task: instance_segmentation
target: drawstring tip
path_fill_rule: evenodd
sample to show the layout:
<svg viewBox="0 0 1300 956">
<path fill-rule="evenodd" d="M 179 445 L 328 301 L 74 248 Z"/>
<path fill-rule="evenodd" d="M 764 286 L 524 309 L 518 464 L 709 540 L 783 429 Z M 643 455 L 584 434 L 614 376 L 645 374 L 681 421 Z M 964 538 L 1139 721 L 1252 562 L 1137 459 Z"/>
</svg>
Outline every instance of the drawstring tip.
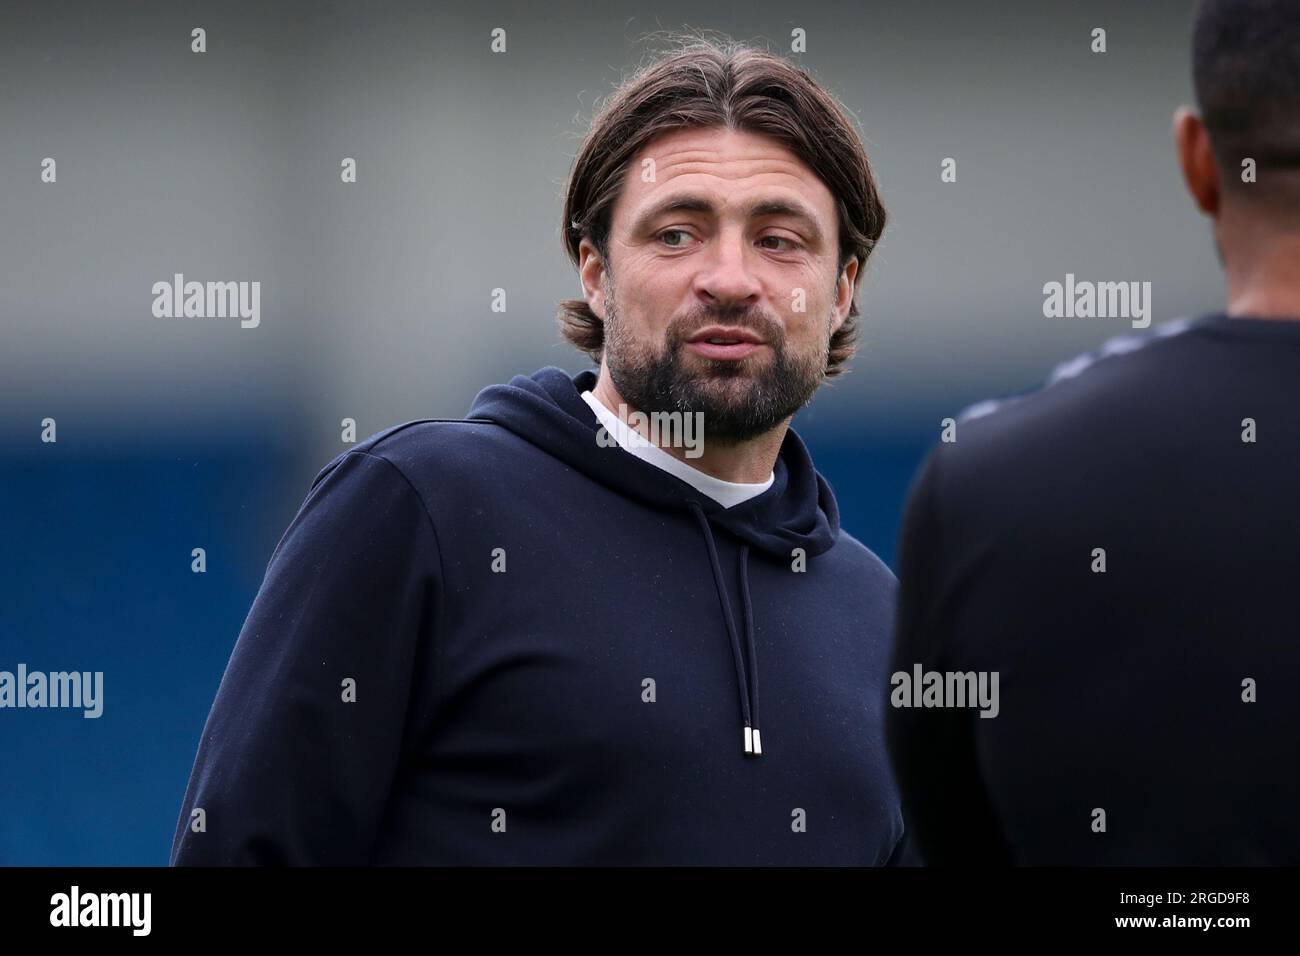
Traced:
<svg viewBox="0 0 1300 956">
<path fill-rule="evenodd" d="M 744 754 L 751 756 L 759 756 L 762 752 L 759 731 L 748 726 L 744 727 Z"/>
</svg>

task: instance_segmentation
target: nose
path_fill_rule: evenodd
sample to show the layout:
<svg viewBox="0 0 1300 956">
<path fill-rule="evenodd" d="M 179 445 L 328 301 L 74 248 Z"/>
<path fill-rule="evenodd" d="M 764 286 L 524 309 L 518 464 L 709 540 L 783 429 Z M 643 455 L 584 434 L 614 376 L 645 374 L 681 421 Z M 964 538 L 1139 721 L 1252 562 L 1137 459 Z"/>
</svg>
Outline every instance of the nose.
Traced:
<svg viewBox="0 0 1300 956">
<path fill-rule="evenodd" d="M 753 271 L 753 253 L 748 247 L 742 229 L 722 229 L 712 244 L 712 248 L 702 260 L 703 266 L 695 279 L 695 290 L 698 297 L 716 309 L 746 309 L 756 304 L 761 296 L 762 287 Z"/>
</svg>

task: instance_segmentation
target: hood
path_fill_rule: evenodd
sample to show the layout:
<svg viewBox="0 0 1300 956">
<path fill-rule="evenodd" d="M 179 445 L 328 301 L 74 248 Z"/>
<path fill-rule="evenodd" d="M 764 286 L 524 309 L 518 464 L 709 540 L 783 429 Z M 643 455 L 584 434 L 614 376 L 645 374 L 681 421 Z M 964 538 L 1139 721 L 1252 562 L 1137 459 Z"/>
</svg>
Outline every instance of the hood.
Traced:
<svg viewBox="0 0 1300 956">
<path fill-rule="evenodd" d="M 809 559 L 824 553 L 836 543 L 839 531 L 839 511 L 829 484 L 815 470 L 806 447 L 793 429 L 788 429 L 776 461 L 772 486 L 761 494 L 728 509 L 681 480 L 615 445 L 604 447 L 595 437 L 601 425 L 580 394 L 595 387 L 598 373 L 590 368 L 574 376 L 550 365 L 528 376 L 516 375 L 509 383 L 487 387 L 476 396 L 467 417 L 495 422 L 601 484 L 656 508 L 693 513 L 709 558 L 723 622 L 736 666 L 745 753 L 756 757 L 762 753 L 758 719 L 758 686 L 747 568 L 751 548 L 786 563 L 793 561 L 793 550 L 800 547 Z M 740 539 L 739 572 L 743 635 L 749 660 L 746 667 L 712 529 L 719 528 Z"/>
</svg>

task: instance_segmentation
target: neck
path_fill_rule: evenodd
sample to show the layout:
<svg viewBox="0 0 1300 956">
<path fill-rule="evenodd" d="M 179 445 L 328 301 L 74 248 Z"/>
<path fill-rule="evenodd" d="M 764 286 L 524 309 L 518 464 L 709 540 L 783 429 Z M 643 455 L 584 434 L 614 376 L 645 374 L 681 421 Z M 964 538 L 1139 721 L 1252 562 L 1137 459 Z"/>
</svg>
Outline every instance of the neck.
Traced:
<svg viewBox="0 0 1300 956">
<path fill-rule="evenodd" d="M 1226 312 L 1235 318 L 1241 316 L 1288 319 L 1300 319 L 1300 234 L 1291 232 L 1270 235 L 1252 243 L 1243 243 L 1234 260 L 1228 259 L 1226 273 L 1228 291 Z"/>
<path fill-rule="evenodd" d="M 743 483 L 760 483 L 766 481 L 773 469 L 790 422 L 788 418 L 773 429 L 748 441 L 729 443 L 709 440 L 706 433 L 698 448 L 679 447 L 676 443 L 658 444 L 661 450 L 707 475 L 725 481 Z M 656 436 L 643 415 L 629 421 L 629 416 L 640 410 L 631 407 L 616 389 L 603 363 L 593 394 L 602 404 L 648 441 L 655 441 Z M 688 457 L 687 452 L 699 450 L 698 457 Z"/>
</svg>

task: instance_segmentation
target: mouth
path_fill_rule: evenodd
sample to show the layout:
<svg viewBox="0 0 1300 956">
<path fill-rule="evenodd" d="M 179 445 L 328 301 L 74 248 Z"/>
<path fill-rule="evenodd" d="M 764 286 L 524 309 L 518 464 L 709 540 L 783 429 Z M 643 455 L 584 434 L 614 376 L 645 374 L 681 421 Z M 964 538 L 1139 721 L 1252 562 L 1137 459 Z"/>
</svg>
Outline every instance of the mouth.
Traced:
<svg viewBox="0 0 1300 956">
<path fill-rule="evenodd" d="M 733 327 L 710 326 L 694 334 L 687 342 L 691 350 L 705 358 L 727 361 L 734 361 L 742 359 L 764 347 L 764 342 L 758 335 L 749 329 Z"/>
</svg>

